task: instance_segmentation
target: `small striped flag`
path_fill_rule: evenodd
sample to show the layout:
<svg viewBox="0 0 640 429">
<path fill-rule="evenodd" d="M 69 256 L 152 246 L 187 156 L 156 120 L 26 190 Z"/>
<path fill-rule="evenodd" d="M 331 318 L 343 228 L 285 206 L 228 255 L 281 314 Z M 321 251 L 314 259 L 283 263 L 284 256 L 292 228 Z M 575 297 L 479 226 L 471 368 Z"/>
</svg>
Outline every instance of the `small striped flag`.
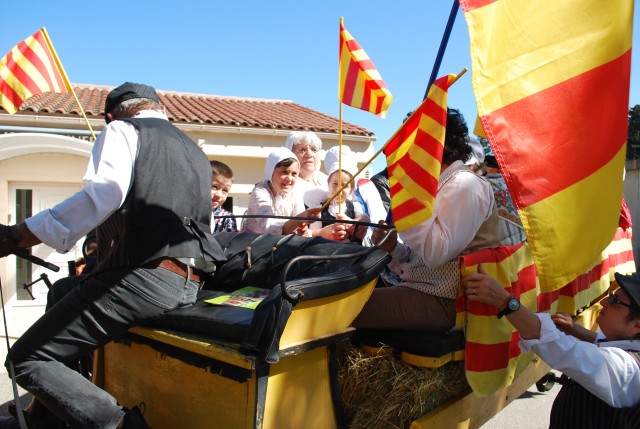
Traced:
<svg viewBox="0 0 640 429">
<path fill-rule="evenodd" d="M 345 28 L 341 18 L 340 26 L 339 69 L 339 101 L 344 104 L 367 111 L 384 118 L 392 100 L 392 95 L 386 85 L 375 66 L 366 53 L 357 42 Z"/>
<path fill-rule="evenodd" d="M 622 197 L 630 81 L 633 2 L 626 0 L 568 0 L 560 2 L 553 0 L 460 0 L 470 33 L 474 92 L 482 125 L 521 218 L 537 269 L 542 291 L 549 292 L 562 287 L 587 269 L 600 252 L 610 243 L 617 226 Z"/>
<path fill-rule="evenodd" d="M 406 121 L 386 145 L 384 151 L 387 159 L 392 215 L 396 229 L 403 231 L 429 218 L 433 212 L 440 173 L 446 130 L 448 89 L 455 79 L 455 75 L 447 75 L 438 79 L 433 83 L 425 100 Z"/>
<path fill-rule="evenodd" d="M 0 105 L 11 114 L 17 112 L 24 101 L 35 95 L 46 92 L 72 92 L 67 80 L 63 78 L 64 72 L 44 28 L 19 43 L 0 60 Z"/>
</svg>

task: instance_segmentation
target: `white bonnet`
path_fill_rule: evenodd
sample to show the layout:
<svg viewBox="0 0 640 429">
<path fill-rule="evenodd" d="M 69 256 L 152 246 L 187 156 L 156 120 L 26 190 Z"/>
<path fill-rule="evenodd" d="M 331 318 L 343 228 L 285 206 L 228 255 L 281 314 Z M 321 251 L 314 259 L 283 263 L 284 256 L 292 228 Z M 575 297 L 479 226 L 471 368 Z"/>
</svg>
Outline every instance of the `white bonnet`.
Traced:
<svg viewBox="0 0 640 429">
<path fill-rule="evenodd" d="M 326 152 L 324 161 L 325 169 L 328 176 L 339 169 L 340 165 L 340 161 L 339 157 L 340 153 L 340 146 L 334 146 Z M 348 146 L 342 145 L 342 170 L 354 176 L 358 171 L 357 162 L 354 154 Z"/>
<path fill-rule="evenodd" d="M 472 150 L 472 154 L 469 160 L 465 161 L 467 165 L 478 164 L 482 164 L 485 160 L 485 152 L 484 148 L 480 142 L 480 141 L 472 137 L 468 137 L 468 143 Z"/>
<path fill-rule="evenodd" d="M 293 131 L 288 134 L 287 139 L 285 143 L 285 147 L 292 151 L 295 145 L 307 143 L 310 147 L 316 147 L 319 151 L 322 147 L 322 142 L 320 138 L 313 132 L 309 131 Z"/>
<path fill-rule="evenodd" d="M 271 151 L 268 156 L 266 160 L 265 169 L 265 179 L 270 180 L 277 164 L 283 160 L 291 158 L 298 162 L 297 158 L 293 152 L 287 148 L 283 147 L 278 147 Z"/>
</svg>

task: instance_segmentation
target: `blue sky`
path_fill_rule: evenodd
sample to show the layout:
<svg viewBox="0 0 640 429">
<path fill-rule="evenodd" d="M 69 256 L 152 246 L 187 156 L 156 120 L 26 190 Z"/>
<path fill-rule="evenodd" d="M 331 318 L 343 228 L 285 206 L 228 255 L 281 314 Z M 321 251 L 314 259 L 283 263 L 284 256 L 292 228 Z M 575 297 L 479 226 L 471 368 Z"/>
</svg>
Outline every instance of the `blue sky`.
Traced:
<svg viewBox="0 0 640 429">
<path fill-rule="evenodd" d="M 160 89 L 209 94 L 290 100 L 336 117 L 340 114 L 337 93 L 339 17 L 344 17 L 346 28 L 360 44 L 376 65 L 394 98 L 386 119 L 347 106 L 343 107 L 343 120 L 366 127 L 376 134 L 378 148 L 396 131 L 408 111 L 421 103 L 452 4 L 450 0 L 400 0 L 393 2 L 351 0 L 245 2 L 187 1 L 183 3 L 116 0 L 105 2 L 67 0 L 57 2 L 41 0 L 4 2 L 2 11 L 5 18 L 0 35 L 0 56 L 4 54 L 20 41 L 42 27 L 46 27 L 71 82 L 104 85 L 118 85 L 126 81 L 143 82 Z M 457 73 L 466 67 L 470 70 L 469 41 L 463 14 L 459 12 L 438 74 Z M 477 111 L 471 87 L 471 73 L 469 72 L 450 89 L 449 105 L 461 109 L 472 129 Z M 640 57 L 636 52 L 633 57 L 630 105 L 640 104 Z M 632 39 L 637 50 L 640 45 L 640 30 L 636 28 Z M 384 167 L 382 154 L 372 165 L 375 171 Z M 635 8 L 636 27 L 640 26 L 640 12 Z"/>
</svg>

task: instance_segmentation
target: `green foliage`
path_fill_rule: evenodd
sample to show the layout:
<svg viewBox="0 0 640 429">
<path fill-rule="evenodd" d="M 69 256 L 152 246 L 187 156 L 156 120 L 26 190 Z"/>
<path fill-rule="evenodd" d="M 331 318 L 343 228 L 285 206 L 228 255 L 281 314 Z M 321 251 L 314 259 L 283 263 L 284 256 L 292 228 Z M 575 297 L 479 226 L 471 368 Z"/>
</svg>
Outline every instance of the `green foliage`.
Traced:
<svg viewBox="0 0 640 429">
<path fill-rule="evenodd" d="M 487 139 L 485 137 L 477 136 L 476 136 L 482 145 L 486 154 L 492 153 L 492 150 Z"/>
<path fill-rule="evenodd" d="M 640 105 L 636 105 L 629 109 L 628 120 L 628 129 L 627 152 L 627 159 L 640 159 Z"/>
</svg>

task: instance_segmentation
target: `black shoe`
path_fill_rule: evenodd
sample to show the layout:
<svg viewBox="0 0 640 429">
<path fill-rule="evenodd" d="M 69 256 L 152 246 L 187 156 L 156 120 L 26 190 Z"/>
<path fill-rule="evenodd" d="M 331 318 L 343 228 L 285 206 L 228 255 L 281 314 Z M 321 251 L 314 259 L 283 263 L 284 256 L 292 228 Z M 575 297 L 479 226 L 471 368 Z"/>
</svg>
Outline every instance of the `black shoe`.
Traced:
<svg viewBox="0 0 640 429">
<path fill-rule="evenodd" d="M 10 416 L 0 416 L 0 429 L 20 429 L 20 426 L 18 421 L 16 417 Z"/>
<path fill-rule="evenodd" d="M 63 421 L 59 419 L 44 406 L 40 401 L 36 400 L 33 405 L 31 412 L 28 413 L 23 410 L 23 414 L 26 422 L 29 429 L 63 429 L 68 427 Z M 17 417 L 17 411 L 15 402 L 11 401 L 8 406 L 8 411 L 14 419 L 18 422 Z M 5 427 L 0 425 L 0 429 Z"/>
<path fill-rule="evenodd" d="M 126 411 L 123 421 L 122 429 L 151 429 L 144 419 L 143 415 L 146 407 L 143 401 L 140 406 L 135 406 L 131 409 Z"/>
</svg>

